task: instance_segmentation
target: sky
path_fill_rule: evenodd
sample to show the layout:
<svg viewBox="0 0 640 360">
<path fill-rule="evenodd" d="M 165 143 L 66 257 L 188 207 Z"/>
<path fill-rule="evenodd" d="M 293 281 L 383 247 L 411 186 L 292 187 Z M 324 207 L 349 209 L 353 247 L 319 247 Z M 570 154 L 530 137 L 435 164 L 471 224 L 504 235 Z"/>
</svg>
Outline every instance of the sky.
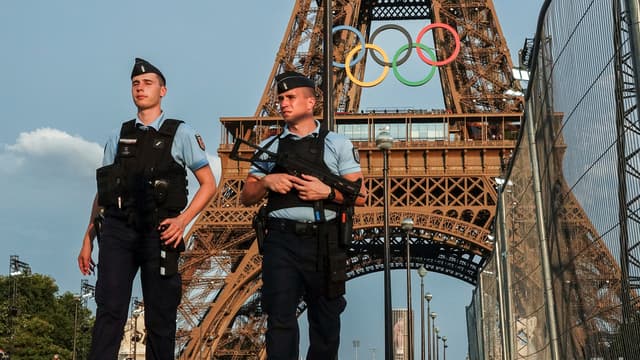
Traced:
<svg viewBox="0 0 640 360">
<path fill-rule="evenodd" d="M 103 146 L 108 136 L 119 129 L 120 123 L 134 117 L 135 111 L 130 96 L 130 71 L 135 57 L 145 58 L 162 70 L 167 79 L 168 94 L 162 103 L 167 115 L 185 120 L 201 134 L 214 167 L 219 164 L 216 152 L 221 136 L 219 118 L 225 116 L 251 116 L 257 107 L 286 27 L 295 0 L 272 0 L 226 1 L 196 0 L 181 2 L 164 0 L 112 1 L 61 0 L 6 0 L 0 2 L 0 114 L 3 129 L 0 133 L 0 232 L 3 237 L 0 247 L 0 261 L 7 261 L 2 275 L 8 275 L 9 255 L 17 255 L 36 272 L 49 275 L 56 280 L 61 292 L 79 292 L 81 278 L 76 259 L 89 218 L 90 204 L 95 193 L 95 169 L 100 166 Z M 383 358 L 383 305 L 382 272 L 351 280 L 347 285 L 349 305 L 343 316 L 341 359 L 355 359 L 353 340 L 359 340 L 358 358 Z M 431 273 L 425 277 L 425 289 L 433 294 L 432 311 L 438 312 L 437 325 L 448 338 L 448 359 L 464 359 L 467 350 L 465 310 L 471 299 L 472 287 L 458 280 Z M 401 107 L 443 108 L 441 90 L 436 79 L 421 88 L 407 88 L 389 76 L 381 85 L 363 91 L 361 108 Z M 510 52 L 515 56 L 526 38 L 533 38 L 542 0 L 493 0 Z M 393 308 L 406 307 L 405 272 L 393 271 Z M 413 272 L 413 307 L 419 316 L 419 277 Z M 375 77 L 376 68 L 370 67 L 365 75 Z M 415 322 L 419 333 L 419 318 Z"/>
</svg>

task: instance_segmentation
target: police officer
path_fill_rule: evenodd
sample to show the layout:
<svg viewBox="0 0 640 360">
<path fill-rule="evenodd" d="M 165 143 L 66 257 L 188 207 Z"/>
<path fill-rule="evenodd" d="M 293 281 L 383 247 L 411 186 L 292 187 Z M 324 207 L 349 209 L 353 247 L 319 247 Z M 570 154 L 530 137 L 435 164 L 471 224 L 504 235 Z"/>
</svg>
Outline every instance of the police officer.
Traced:
<svg viewBox="0 0 640 360">
<path fill-rule="evenodd" d="M 136 59 L 131 75 L 131 88 L 133 100 L 137 108 L 136 118 L 123 124 L 118 134 L 109 139 L 104 149 L 103 167 L 97 170 L 98 192 L 92 206 L 91 219 L 85 234 L 78 260 L 80 271 L 85 275 L 92 273 L 95 265 L 91 257 L 93 241 L 97 231 L 93 221 L 103 209 L 104 219 L 98 235 L 99 253 L 97 267 L 96 300 L 97 306 L 96 321 L 93 329 L 90 359 L 116 359 L 124 330 L 134 278 L 139 268 L 145 307 L 145 325 L 147 333 L 146 359 L 174 359 L 177 306 L 181 298 L 181 277 L 177 272 L 178 250 L 184 247 L 182 236 L 188 223 L 206 206 L 216 190 L 215 180 L 208 162 L 203 141 L 189 126 L 180 121 L 166 118 L 160 104 L 167 91 L 165 77 L 155 66 L 142 59 Z M 200 185 L 190 204 L 187 207 L 186 167 L 192 171 Z"/>
<path fill-rule="evenodd" d="M 302 298 L 307 303 L 310 343 L 307 355 L 308 360 L 329 360 L 337 358 L 339 344 L 340 316 L 346 305 L 344 297 L 344 277 L 337 292 L 329 285 L 328 276 L 329 267 L 327 259 L 335 249 L 327 249 L 327 244 L 337 233 L 336 208 L 345 200 L 343 194 L 313 176 L 303 174 L 299 177 L 288 174 L 286 169 L 275 166 L 272 161 L 252 165 L 239 199 L 246 206 L 257 204 L 266 194 L 268 216 L 266 237 L 263 244 L 262 300 L 267 316 L 266 348 L 268 360 L 298 360 L 299 332 L 296 314 L 297 306 Z M 276 76 L 279 109 L 286 125 L 282 133 L 266 139 L 260 144 L 271 151 L 294 153 L 323 169 L 352 181 L 363 178 L 356 150 L 348 138 L 336 133 L 321 130 L 319 122 L 315 120 L 313 110 L 316 102 L 314 81 L 296 72 L 285 72 Z M 354 205 L 363 206 L 366 198 L 359 196 Z M 341 263 L 343 268 L 346 258 L 342 250 Z M 317 216 L 318 202 L 324 212 Z M 360 191 L 364 195 L 365 190 L 363 185 Z"/>
</svg>

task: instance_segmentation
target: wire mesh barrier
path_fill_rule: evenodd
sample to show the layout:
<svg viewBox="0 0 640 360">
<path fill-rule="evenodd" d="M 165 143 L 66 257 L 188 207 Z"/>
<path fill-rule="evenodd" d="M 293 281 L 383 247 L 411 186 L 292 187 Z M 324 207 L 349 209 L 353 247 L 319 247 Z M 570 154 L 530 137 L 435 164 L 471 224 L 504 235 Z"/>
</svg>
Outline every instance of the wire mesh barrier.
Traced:
<svg viewBox="0 0 640 360">
<path fill-rule="evenodd" d="M 617 0 L 557 0 L 544 2 L 533 49 L 528 59 L 530 77 L 522 132 L 506 178 L 499 181 L 500 201 L 495 224 L 495 254 L 481 275 L 476 293 L 467 311 L 470 337 L 470 359 L 640 359 L 640 203 L 640 129 L 637 104 L 637 69 L 640 59 L 637 55 L 637 17 L 634 2 Z"/>
</svg>

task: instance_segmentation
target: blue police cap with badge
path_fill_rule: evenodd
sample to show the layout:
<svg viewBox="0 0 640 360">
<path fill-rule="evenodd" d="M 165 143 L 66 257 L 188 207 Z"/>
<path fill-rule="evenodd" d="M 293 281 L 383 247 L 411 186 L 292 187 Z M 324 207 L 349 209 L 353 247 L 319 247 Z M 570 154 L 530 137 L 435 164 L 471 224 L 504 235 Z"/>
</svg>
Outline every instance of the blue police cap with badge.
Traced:
<svg viewBox="0 0 640 360">
<path fill-rule="evenodd" d="M 275 81 L 277 82 L 277 93 L 279 94 L 295 88 L 302 87 L 306 87 L 315 88 L 315 84 L 313 80 L 310 79 L 302 74 L 292 71 L 287 71 L 280 74 L 275 77 Z"/>
<path fill-rule="evenodd" d="M 158 75 L 162 80 L 165 86 L 166 84 L 166 80 L 164 76 L 159 69 L 147 61 L 143 59 L 139 58 L 135 58 L 135 62 L 132 70 L 131 77 L 132 79 L 136 76 L 147 73 L 154 73 Z"/>
</svg>

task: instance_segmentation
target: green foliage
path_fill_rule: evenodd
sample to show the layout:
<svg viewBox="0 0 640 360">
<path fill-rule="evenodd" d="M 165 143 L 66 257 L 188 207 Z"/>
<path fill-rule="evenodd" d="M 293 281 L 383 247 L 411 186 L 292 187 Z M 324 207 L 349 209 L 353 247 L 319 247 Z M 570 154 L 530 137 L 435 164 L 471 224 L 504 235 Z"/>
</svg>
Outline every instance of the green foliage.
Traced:
<svg viewBox="0 0 640 360">
<path fill-rule="evenodd" d="M 90 331 L 93 321 L 92 315 L 72 293 L 67 292 L 61 295 L 57 295 L 58 289 L 54 279 L 40 274 L 34 274 L 9 277 L 0 275 L 0 348 L 11 353 L 11 360 L 30 359 L 51 359 L 54 354 L 59 354 L 62 359 L 72 359 L 75 333 L 77 359 L 85 359 L 90 343 Z M 17 309 L 17 313 L 11 314 L 11 308 Z"/>
</svg>

